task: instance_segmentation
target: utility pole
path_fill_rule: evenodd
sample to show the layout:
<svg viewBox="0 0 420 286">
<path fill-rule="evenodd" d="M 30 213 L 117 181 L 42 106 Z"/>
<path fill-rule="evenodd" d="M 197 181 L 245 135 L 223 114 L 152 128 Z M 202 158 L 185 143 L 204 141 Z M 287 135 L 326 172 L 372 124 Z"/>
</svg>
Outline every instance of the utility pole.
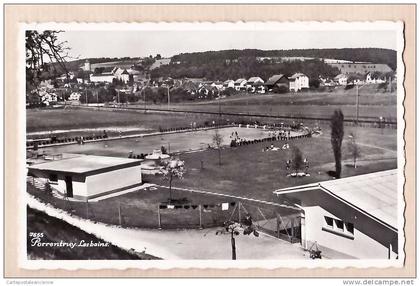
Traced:
<svg viewBox="0 0 420 286">
<path fill-rule="evenodd" d="M 168 93 L 167 91 L 168 99 L 168 111 L 170 108 L 170 97 L 169 86 L 167 87 Z"/>
<path fill-rule="evenodd" d="M 120 97 L 120 92 L 121 91 L 117 90 L 117 104 L 119 107 Z"/>
<path fill-rule="evenodd" d="M 357 84 L 356 85 L 356 126 L 360 125 L 359 124 L 359 88 Z"/>
<path fill-rule="evenodd" d="M 88 104 L 87 92 L 87 88 L 85 86 L 85 102 L 87 106 Z"/>
</svg>

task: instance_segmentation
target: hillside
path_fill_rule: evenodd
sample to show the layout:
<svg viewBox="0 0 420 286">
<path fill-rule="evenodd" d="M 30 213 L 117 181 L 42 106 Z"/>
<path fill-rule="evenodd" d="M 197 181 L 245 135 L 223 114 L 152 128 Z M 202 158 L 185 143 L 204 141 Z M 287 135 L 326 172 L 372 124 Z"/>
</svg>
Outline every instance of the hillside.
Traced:
<svg viewBox="0 0 420 286">
<path fill-rule="evenodd" d="M 200 64 L 217 61 L 236 60 L 241 58 L 258 57 L 307 57 L 345 60 L 350 61 L 381 63 L 389 65 L 394 71 L 396 67 L 396 51 L 388 49 L 372 48 L 345 48 L 341 49 L 302 49 L 280 50 L 260 50 L 256 49 L 234 50 L 213 51 L 189 53 L 183 53 L 172 57 L 172 61 L 176 61 L 194 64 Z"/>
</svg>

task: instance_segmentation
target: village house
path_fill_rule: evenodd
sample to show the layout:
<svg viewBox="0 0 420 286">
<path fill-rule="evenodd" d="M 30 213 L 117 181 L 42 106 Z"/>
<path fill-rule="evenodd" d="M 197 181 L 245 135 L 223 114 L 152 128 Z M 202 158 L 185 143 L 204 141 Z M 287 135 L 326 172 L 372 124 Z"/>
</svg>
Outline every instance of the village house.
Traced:
<svg viewBox="0 0 420 286">
<path fill-rule="evenodd" d="M 232 80 L 226 80 L 223 84 L 223 89 L 225 90 L 230 88 L 234 88 L 235 86 L 235 82 Z"/>
<path fill-rule="evenodd" d="M 247 80 L 243 78 L 241 78 L 237 79 L 234 83 L 234 86 L 235 90 L 239 91 L 242 90 L 246 90 L 246 86 Z"/>
<path fill-rule="evenodd" d="M 309 88 L 309 77 L 302 73 L 296 73 L 287 79 L 289 79 L 289 90 L 295 92 L 300 91 L 303 89 Z"/>
<path fill-rule="evenodd" d="M 111 73 L 114 74 L 114 75 L 116 79 L 121 81 L 125 83 L 128 83 L 130 79 L 130 75 L 126 69 L 119 68 L 115 67 L 112 71 Z"/>
<path fill-rule="evenodd" d="M 246 83 L 246 87 L 247 91 L 252 92 L 256 92 L 257 87 L 259 86 L 263 86 L 264 82 L 260 77 L 250 77 Z"/>
<path fill-rule="evenodd" d="M 365 76 L 365 83 L 368 84 L 377 84 L 384 83 L 386 82 L 386 78 L 383 76 L 382 77 L 378 75 L 375 76 L 374 74 L 369 72 Z"/>
<path fill-rule="evenodd" d="M 301 243 L 304 249 L 310 249 L 315 243 L 324 254 L 344 258 L 375 259 L 395 259 L 398 255 L 398 192 L 397 179 L 398 171 L 396 169 L 362 175 L 281 189 L 274 192 L 282 202 L 289 202 L 301 209 Z"/>
<path fill-rule="evenodd" d="M 348 82 L 348 76 L 344 74 L 340 74 L 334 77 L 334 81 L 337 85 L 346 86 Z"/>
<path fill-rule="evenodd" d="M 281 74 L 277 74 L 279 75 L 274 75 L 269 78 L 265 84 L 266 88 L 267 86 L 268 91 L 272 91 L 277 90 L 282 88 L 286 90 L 286 92 L 289 88 L 289 82 L 288 78 L 285 75 Z"/>
<path fill-rule="evenodd" d="M 79 101 L 81 96 L 82 95 L 78 92 L 72 92 L 69 97 L 68 100 L 71 101 Z"/>
</svg>

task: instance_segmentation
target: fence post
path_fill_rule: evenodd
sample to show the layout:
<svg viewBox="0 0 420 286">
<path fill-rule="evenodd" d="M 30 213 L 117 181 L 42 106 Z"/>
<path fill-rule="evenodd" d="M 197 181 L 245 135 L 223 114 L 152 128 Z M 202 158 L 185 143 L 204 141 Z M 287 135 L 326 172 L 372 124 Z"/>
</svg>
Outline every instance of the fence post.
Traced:
<svg viewBox="0 0 420 286">
<path fill-rule="evenodd" d="M 280 238 L 280 226 L 279 228 L 280 223 L 279 218 L 277 213 L 276 215 L 277 229 L 277 238 Z"/>
<path fill-rule="evenodd" d="M 160 209 L 160 205 L 158 205 L 158 229 L 161 229 L 161 218 Z"/>
<path fill-rule="evenodd" d="M 121 209 L 121 204 L 119 201 L 118 208 L 119 221 L 119 225 L 122 225 Z"/>
<path fill-rule="evenodd" d="M 200 203 L 199 208 L 199 228 L 202 229 L 203 229 L 202 222 L 202 206 Z"/>
<path fill-rule="evenodd" d="M 293 240 L 295 232 L 294 226 L 295 224 L 294 223 L 295 219 L 293 217 L 291 220 L 291 236 L 292 238 L 291 239 Z"/>
</svg>

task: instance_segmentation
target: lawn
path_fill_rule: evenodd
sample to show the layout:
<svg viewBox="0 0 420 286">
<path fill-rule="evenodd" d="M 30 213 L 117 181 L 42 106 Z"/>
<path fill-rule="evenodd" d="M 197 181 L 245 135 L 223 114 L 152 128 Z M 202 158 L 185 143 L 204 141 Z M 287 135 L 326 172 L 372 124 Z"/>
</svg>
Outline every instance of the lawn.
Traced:
<svg viewBox="0 0 420 286">
<path fill-rule="evenodd" d="M 95 243 L 104 243 L 104 241 L 73 226 L 63 221 L 36 210 L 28 207 L 27 210 L 27 247 L 28 259 L 67 260 L 80 260 L 93 259 L 100 260 L 104 259 L 109 260 L 128 260 L 151 259 L 156 259 L 155 257 L 142 253 L 135 254 L 130 253 L 111 244 L 107 248 L 89 247 L 74 247 L 73 249 L 69 247 L 44 247 L 32 246 L 31 242 L 30 233 L 39 233 L 43 235 L 42 242 L 46 242 L 59 243 L 60 241 L 78 243 L 83 240 L 87 242 L 93 241 Z"/>
<path fill-rule="evenodd" d="M 263 148 L 271 143 L 261 143 L 222 150 L 222 166 L 218 165 L 217 150 L 210 150 L 201 152 L 181 154 L 180 158 L 185 161 L 188 171 L 183 180 L 177 180 L 174 184 L 178 186 L 228 194 L 271 201 L 277 201 L 272 192 L 277 189 L 332 179 L 328 176 L 327 171 L 334 170 L 334 159 L 328 135 L 317 137 L 318 138 L 299 139 L 290 142 L 290 147 L 299 147 L 305 157 L 309 160 L 311 177 L 298 178 L 287 177 L 287 172 L 285 166 L 285 161 L 292 158 L 291 150 L 262 152 Z M 385 170 L 397 167 L 397 157 L 395 151 L 383 149 L 386 144 L 380 139 L 380 144 L 384 143 L 384 147 L 376 148 L 378 146 L 363 142 L 370 142 L 375 137 L 380 138 L 381 134 L 375 134 L 372 127 L 372 134 L 364 136 L 360 135 L 359 146 L 361 154 L 358 166 L 355 170 L 352 166 L 348 166 L 352 161 L 345 141 L 343 145 L 343 177 Z M 278 141 L 273 144 L 280 148 L 284 141 Z M 150 182 L 159 183 L 158 179 L 150 177 Z M 203 161 L 204 169 L 200 169 L 201 161 Z"/>
<path fill-rule="evenodd" d="M 101 131 L 103 131 L 99 128 L 122 127 L 123 132 L 128 127 L 141 130 L 152 130 L 157 131 L 160 127 L 164 128 L 187 127 L 194 121 L 198 124 L 202 124 L 206 121 L 212 121 L 212 116 L 173 114 L 146 113 L 134 111 L 106 110 L 85 109 L 70 107 L 65 109 L 28 109 L 26 112 L 27 132 L 48 131 L 97 128 Z"/>
<path fill-rule="evenodd" d="M 330 92 L 323 92 L 311 91 L 298 93 L 276 94 L 269 93 L 261 95 L 242 93 L 219 100 L 203 101 L 199 101 L 191 103 L 175 103 L 171 104 L 171 109 L 198 111 L 224 112 L 229 113 L 243 113 L 282 116 L 329 117 L 335 109 L 341 108 L 345 116 L 351 118 L 355 116 L 356 107 L 356 92 L 355 88 L 348 90 L 340 87 Z M 376 90 L 376 86 L 365 86 L 359 90 L 359 113 L 360 117 L 377 117 L 381 116 L 389 118 L 396 118 L 397 114 L 397 97 L 395 92 L 389 93 L 384 93 Z M 150 108 L 166 108 L 166 105 L 151 105 Z"/>
</svg>

